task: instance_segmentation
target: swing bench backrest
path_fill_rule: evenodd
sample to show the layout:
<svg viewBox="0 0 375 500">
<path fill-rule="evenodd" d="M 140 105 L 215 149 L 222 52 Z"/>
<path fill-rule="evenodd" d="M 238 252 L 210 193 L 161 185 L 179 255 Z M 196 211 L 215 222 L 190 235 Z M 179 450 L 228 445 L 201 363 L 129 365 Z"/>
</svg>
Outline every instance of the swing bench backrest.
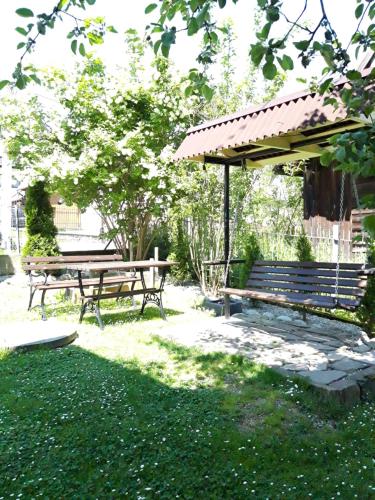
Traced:
<svg viewBox="0 0 375 500">
<path fill-rule="evenodd" d="M 256 261 L 252 268 L 244 290 L 226 288 L 220 291 L 225 294 L 232 294 L 276 303 L 297 304 L 313 307 L 332 308 L 342 308 L 354 311 L 359 306 L 364 295 L 368 277 L 365 273 L 366 265 L 352 263 L 344 264 L 340 263 L 337 286 L 337 296 L 336 292 L 336 264 L 324 262 L 300 262 L 278 261 Z"/>
</svg>

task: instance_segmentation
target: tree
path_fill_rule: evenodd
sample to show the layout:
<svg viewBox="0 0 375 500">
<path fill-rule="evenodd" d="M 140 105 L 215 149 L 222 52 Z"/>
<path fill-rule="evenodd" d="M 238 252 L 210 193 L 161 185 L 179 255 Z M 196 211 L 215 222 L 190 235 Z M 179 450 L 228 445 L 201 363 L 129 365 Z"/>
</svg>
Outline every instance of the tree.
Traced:
<svg viewBox="0 0 375 500">
<path fill-rule="evenodd" d="M 22 252 L 24 256 L 47 256 L 58 255 L 59 251 L 56 239 L 57 229 L 54 224 L 53 217 L 53 209 L 49 200 L 49 195 L 45 189 L 45 183 L 40 181 L 27 188 L 26 195 L 26 201 L 25 208 L 26 222 L 27 240 Z"/>
</svg>

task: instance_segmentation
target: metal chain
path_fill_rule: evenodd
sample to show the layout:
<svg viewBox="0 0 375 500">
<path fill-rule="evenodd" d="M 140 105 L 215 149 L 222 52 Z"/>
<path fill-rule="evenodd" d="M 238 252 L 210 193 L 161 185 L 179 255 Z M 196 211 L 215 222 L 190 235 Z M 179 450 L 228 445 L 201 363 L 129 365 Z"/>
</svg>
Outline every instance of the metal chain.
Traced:
<svg viewBox="0 0 375 500">
<path fill-rule="evenodd" d="M 338 238 L 337 259 L 336 266 L 335 289 L 335 304 L 339 306 L 339 295 L 338 291 L 339 285 L 340 258 L 340 245 L 341 227 L 341 223 L 343 219 L 344 211 L 344 199 L 345 177 L 345 172 L 342 172 L 341 177 L 340 200 L 339 217 L 338 234 Z"/>
</svg>

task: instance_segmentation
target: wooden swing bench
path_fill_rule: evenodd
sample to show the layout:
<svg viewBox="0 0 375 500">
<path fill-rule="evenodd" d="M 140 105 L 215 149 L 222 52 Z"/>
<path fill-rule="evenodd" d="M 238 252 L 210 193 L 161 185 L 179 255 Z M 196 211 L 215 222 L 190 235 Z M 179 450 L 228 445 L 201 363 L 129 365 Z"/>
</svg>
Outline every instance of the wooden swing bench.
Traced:
<svg viewBox="0 0 375 500">
<path fill-rule="evenodd" d="M 220 290 L 225 300 L 225 315 L 228 319 L 230 315 L 229 302 L 230 295 L 259 300 L 272 303 L 329 309 L 340 308 L 353 311 L 359 307 L 367 285 L 367 278 L 370 274 L 374 274 L 374 270 L 365 265 L 353 263 L 340 263 L 337 277 L 336 272 L 336 264 L 324 262 L 260 261 L 255 261 L 251 270 L 245 289 L 239 289 L 227 287 Z"/>
</svg>

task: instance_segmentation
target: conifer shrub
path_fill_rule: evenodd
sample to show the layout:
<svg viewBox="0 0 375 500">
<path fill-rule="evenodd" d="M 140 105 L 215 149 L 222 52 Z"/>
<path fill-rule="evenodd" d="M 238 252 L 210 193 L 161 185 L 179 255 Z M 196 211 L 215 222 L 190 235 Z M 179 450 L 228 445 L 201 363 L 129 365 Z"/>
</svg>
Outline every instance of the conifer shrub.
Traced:
<svg viewBox="0 0 375 500">
<path fill-rule="evenodd" d="M 367 285 L 365 295 L 362 300 L 361 305 L 357 312 L 357 316 L 361 323 L 362 323 L 363 329 L 367 332 L 369 336 L 375 337 L 375 275 L 368 277 Z M 375 267 L 375 241 L 373 241 L 369 244 L 368 251 L 368 257 L 367 259 L 368 263 L 371 267 Z"/>
<path fill-rule="evenodd" d="M 239 288 L 245 288 L 251 269 L 255 261 L 262 259 L 262 254 L 257 237 L 255 233 L 249 233 L 245 241 L 244 248 L 244 255 L 245 263 L 241 265 L 239 273 L 238 284 Z"/>
<path fill-rule="evenodd" d="M 168 260 L 177 262 L 177 265 L 171 267 L 170 274 L 171 278 L 176 282 L 183 282 L 192 279 L 192 269 L 190 256 L 189 245 L 186 233 L 185 233 L 182 220 L 178 219 L 175 224 L 172 230 L 172 237 L 171 252 L 168 256 Z"/>
<path fill-rule="evenodd" d="M 59 255 L 59 250 L 56 238 L 57 230 L 53 220 L 53 209 L 50 203 L 48 194 L 46 190 L 43 182 L 39 181 L 28 188 L 26 192 L 26 198 L 25 209 L 26 223 L 27 241 L 21 253 L 25 256 L 44 256 Z"/>
<path fill-rule="evenodd" d="M 311 262 L 315 260 L 312 250 L 312 247 L 310 241 L 307 236 L 304 230 L 303 229 L 301 233 L 298 238 L 296 242 L 297 260 L 301 262 Z"/>
</svg>

